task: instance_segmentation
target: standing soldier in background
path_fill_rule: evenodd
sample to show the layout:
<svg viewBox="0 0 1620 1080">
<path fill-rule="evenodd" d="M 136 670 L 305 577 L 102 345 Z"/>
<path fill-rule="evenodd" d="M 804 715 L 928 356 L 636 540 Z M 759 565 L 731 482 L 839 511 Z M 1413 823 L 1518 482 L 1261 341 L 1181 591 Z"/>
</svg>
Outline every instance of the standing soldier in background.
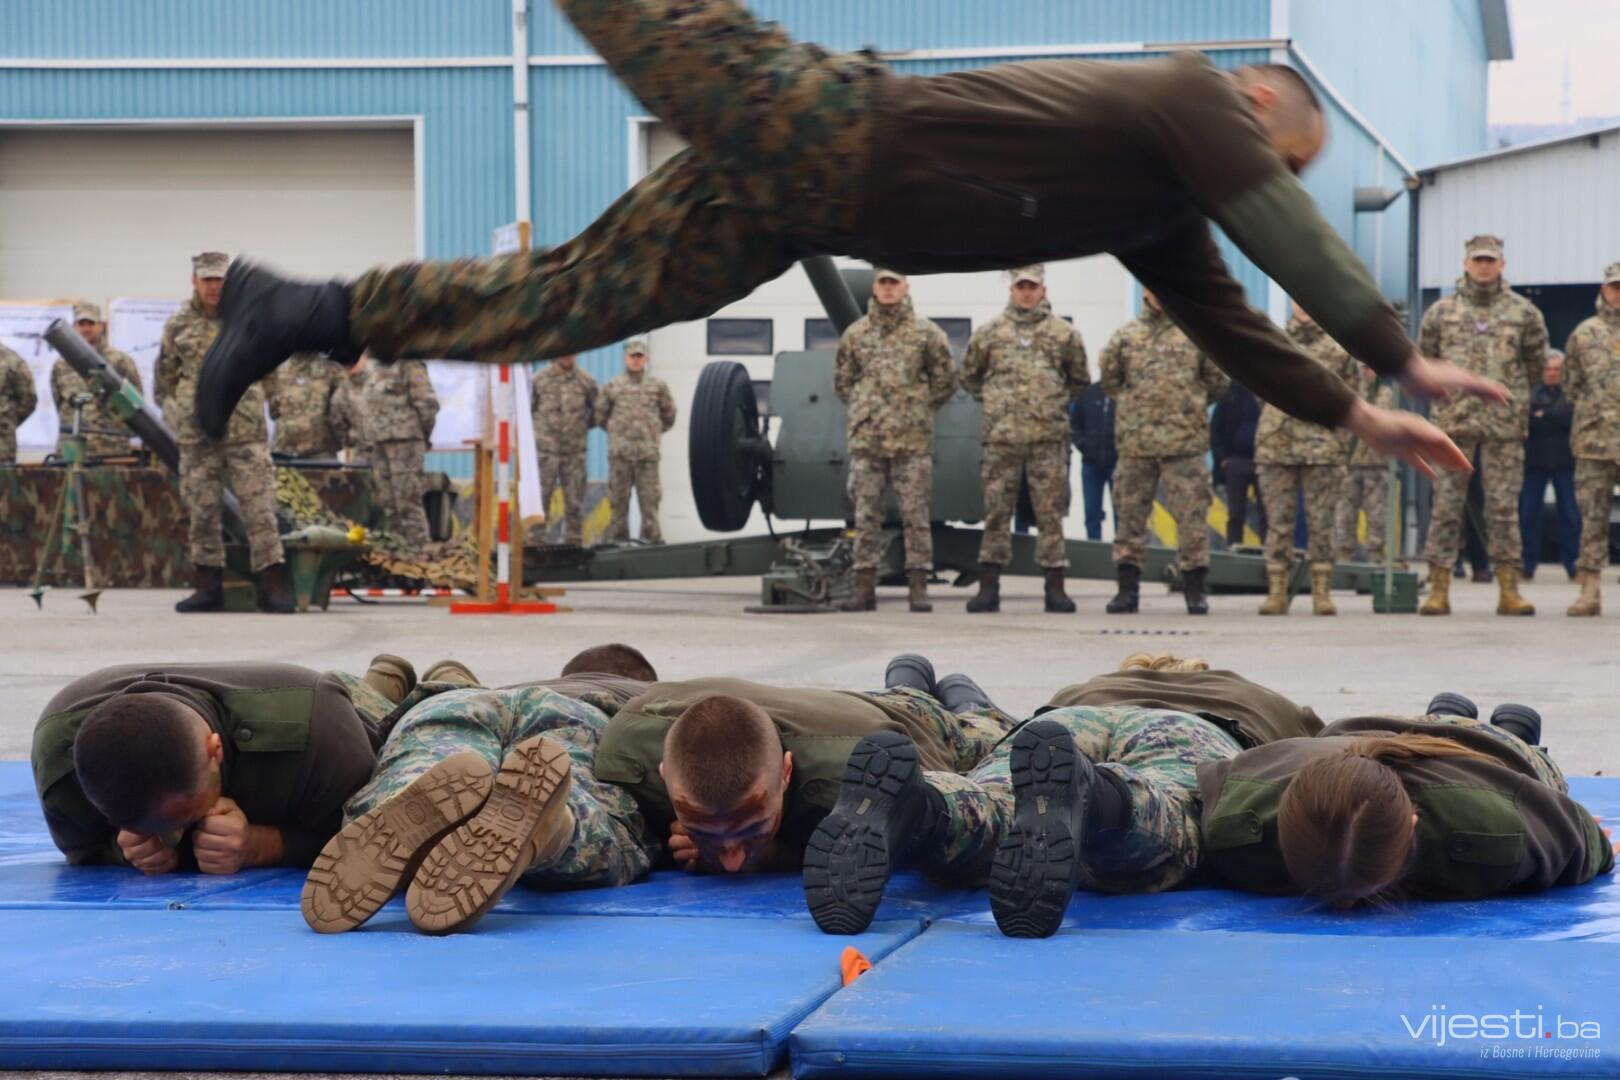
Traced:
<svg viewBox="0 0 1620 1080">
<path fill-rule="evenodd" d="M 360 437 L 369 452 L 374 496 L 382 508 L 386 528 L 418 551 L 432 542 L 424 506 L 425 480 L 422 461 L 428 449 L 439 406 L 424 360 L 411 360 L 385 364 L 368 357 L 366 374 L 358 398 Z"/>
<path fill-rule="evenodd" d="M 372 454 L 361 420 L 360 404 L 369 372 L 368 358 L 363 355 L 353 365 L 340 373 L 329 402 L 327 418 L 340 451 L 349 451 L 347 463 L 351 465 L 369 464 Z"/>
<path fill-rule="evenodd" d="M 189 517 L 189 555 L 195 570 L 195 591 L 174 606 L 181 613 L 222 610 L 225 555 L 222 533 L 222 504 L 227 481 L 237 497 L 247 531 L 259 610 L 289 614 L 294 608 L 285 580 L 284 555 L 277 524 L 274 470 L 268 450 L 264 393 L 256 382 L 235 407 L 222 440 L 209 440 L 197 426 L 195 404 L 198 376 L 205 353 L 219 332 L 218 303 L 229 258 L 223 253 L 205 251 L 192 259 L 194 297 L 165 323 L 154 371 L 154 395 L 166 420 L 173 427 L 180 450 L 179 491 Z"/>
<path fill-rule="evenodd" d="M 674 426 L 678 411 L 666 383 L 646 372 L 650 353 L 645 339 L 634 339 L 625 346 L 625 371 L 608 382 L 596 399 L 594 418 L 597 425 L 604 428 L 608 434 L 610 523 L 606 538 L 608 542 L 628 541 L 629 506 L 632 487 L 636 493 L 641 515 L 640 540 L 653 543 L 663 543 L 658 514 L 661 498 L 660 466 L 660 436 Z"/>
<path fill-rule="evenodd" d="M 1231 382 L 1162 311 L 1153 293 L 1144 287 L 1142 314 L 1113 335 L 1100 357 L 1101 386 L 1117 402 L 1116 435 L 1119 457 L 1114 479 L 1115 535 L 1113 554 L 1120 588 L 1105 610 L 1112 614 L 1137 612 L 1148 524 L 1159 482 L 1164 483 L 1166 507 L 1175 521 L 1186 608 L 1191 615 L 1208 613 L 1205 585 L 1210 558 L 1206 519 L 1212 497 L 1203 458 L 1210 444 L 1208 409 L 1211 402 L 1225 395 Z"/>
<path fill-rule="evenodd" d="M 998 612 L 1000 571 L 1011 556 L 1010 523 L 1017 502 L 1020 479 L 1027 476 L 1037 527 L 1036 561 L 1045 575 L 1045 611 L 1071 614 L 1076 608 L 1063 587 L 1068 563 L 1061 521 L 1068 508 L 1068 413 L 1070 402 L 1085 393 L 1090 384 L 1086 353 L 1079 331 L 1053 313 L 1045 291 L 1043 264 L 1013 270 L 1009 304 L 1002 314 L 973 333 L 964 360 L 960 383 L 967 392 L 983 402 L 983 462 L 981 475 L 985 508 L 984 532 L 979 555 L 980 592 L 966 603 L 968 612 Z"/>
<path fill-rule="evenodd" d="M 1579 598 L 1566 612 L 1571 616 L 1595 616 L 1601 613 L 1600 574 L 1609 565 L 1609 524 L 1615 484 L 1620 478 L 1620 261 L 1606 266 L 1594 316 L 1583 321 L 1570 336 L 1566 349 L 1565 388 L 1575 407 L 1571 442 L 1576 461 L 1576 491 L 1582 522 L 1577 574 L 1582 589 Z"/>
<path fill-rule="evenodd" d="M 875 611 L 877 566 L 882 553 L 884 493 L 892 485 L 900 508 L 911 611 L 931 612 L 926 590 L 933 563 L 931 515 L 934 415 L 955 393 L 956 377 L 946 335 L 939 326 L 914 313 L 907 277 L 894 270 L 876 269 L 868 312 L 842 333 L 836 356 L 833 393 L 846 404 L 849 459 L 848 492 L 855 516 L 854 567 L 857 576 L 854 591 L 842 608 L 847 611 Z"/>
<path fill-rule="evenodd" d="M 583 525 L 587 475 L 587 434 L 593 423 L 599 388 L 594 378 L 577 366 L 576 356 L 568 355 L 556 359 L 532 375 L 530 403 L 542 484 L 542 507 L 547 516 L 547 535 L 552 535 L 550 513 L 555 491 L 562 490 L 564 502 L 563 543 L 577 546 L 583 543 Z"/>
<path fill-rule="evenodd" d="M 1335 558 L 1340 561 L 1355 561 L 1358 547 L 1357 529 L 1359 515 L 1365 511 L 1367 532 L 1366 561 L 1379 564 L 1385 557 L 1389 489 L 1386 459 L 1362 440 L 1356 438 L 1348 459 L 1348 468 L 1335 518 L 1334 538 Z M 1396 394 L 1392 383 L 1380 380 L 1372 369 L 1358 364 L 1359 377 L 1354 384 L 1364 400 L 1372 400 L 1380 408 L 1397 408 Z"/>
<path fill-rule="evenodd" d="M 73 411 L 71 399 L 75 394 L 90 393 L 94 399 L 82 412 L 81 431 L 87 433 L 86 452 L 91 459 L 130 455 L 130 433 L 123 422 L 108 406 L 105 400 L 60 357 L 53 365 L 51 373 L 51 391 L 59 419 L 58 453 L 62 447 L 62 439 L 72 431 Z M 106 325 L 99 306 L 81 299 L 73 304 L 76 331 L 80 337 L 101 355 L 110 368 L 144 394 L 140 373 L 134 359 L 106 343 Z"/>
<path fill-rule="evenodd" d="M 1517 505 L 1522 484 L 1530 396 L 1541 380 L 1549 337 L 1542 314 L 1530 301 L 1510 290 L 1501 277 L 1505 264 L 1501 239 L 1479 234 L 1465 244 L 1464 276 L 1458 279 L 1456 293 L 1435 303 L 1423 317 L 1419 338 L 1420 351 L 1504 384 L 1512 396 L 1503 404 L 1463 395 L 1433 405 L 1432 420 L 1471 459 L 1477 455 L 1485 496 L 1489 554 L 1499 585 L 1498 615 L 1534 615 L 1535 609 L 1518 593 L 1522 555 Z M 1425 615 L 1450 615 L 1449 586 L 1458 549 L 1469 477 L 1459 472 L 1436 477 L 1425 559 L 1430 565 L 1430 595 L 1419 611 Z"/>
<path fill-rule="evenodd" d="M 0 343 L 0 465 L 15 465 L 17 450 L 16 432 L 19 425 L 31 416 L 37 406 L 37 393 L 32 372 L 22 357 Z"/>
<path fill-rule="evenodd" d="M 272 452 L 296 458 L 320 458 L 334 455 L 341 445 L 330 421 L 331 399 L 343 374 L 342 368 L 317 352 L 296 354 L 264 380 L 270 417 L 276 424 Z"/>
<path fill-rule="evenodd" d="M 1268 526 L 1264 551 L 1269 595 L 1258 611 L 1262 615 L 1287 615 L 1290 600 L 1289 583 L 1296 518 L 1301 494 L 1305 505 L 1314 615 L 1336 615 L 1332 594 L 1334 522 L 1345 474 L 1346 446 L 1336 431 L 1290 416 L 1268 403 L 1262 410 L 1256 437 L 1255 458 L 1262 498 L 1268 508 Z M 1356 385 L 1356 362 L 1295 302 L 1287 332 L 1300 350 L 1352 387 Z"/>
</svg>

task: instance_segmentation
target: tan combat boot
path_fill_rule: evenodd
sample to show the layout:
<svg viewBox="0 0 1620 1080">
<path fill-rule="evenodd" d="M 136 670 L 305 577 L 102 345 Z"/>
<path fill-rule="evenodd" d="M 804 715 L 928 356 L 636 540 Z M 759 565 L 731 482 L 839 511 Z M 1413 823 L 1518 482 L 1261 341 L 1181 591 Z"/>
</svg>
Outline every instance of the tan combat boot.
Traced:
<svg viewBox="0 0 1620 1080">
<path fill-rule="evenodd" d="M 876 610 L 876 569 L 857 569 L 855 573 L 855 584 L 852 593 L 841 605 L 841 610 L 853 612 Z"/>
<path fill-rule="evenodd" d="M 917 569 L 908 570 L 908 581 L 909 591 L 908 598 L 910 611 L 916 613 L 928 613 L 934 609 L 928 599 L 927 588 L 928 571 Z"/>
<path fill-rule="evenodd" d="M 1601 614 L 1601 580 L 1600 571 L 1579 570 L 1578 577 L 1581 588 L 1579 598 L 1567 610 L 1567 615 L 1574 617 L 1597 616 Z"/>
<path fill-rule="evenodd" d="M 1535 614 L 1535 607 L 1523 598 L 1518 589 L 1520 571 L 1518 567 L 1508 566 L 1499 566 L 1496 570 L 1496 575 L 1499 586 L 1499 600 L 1496 612 L 1499 615 L 1522 616 L 1530 616 Z"/>
<path fill-rule="evenodd" d="M 464 665 L 457 661 L 446 659 L 432 664 L 421 676 L 421 682 L 446 682 L 465 687 L 476 688 L 483 686 L 475 675 Z"/>
<path fill-rule="evenodd" d="M 394 705 L 398 706 L 416 685 L 417 677 L 413 666 L 403 658 L 389 654 L 380 654 L 373 658 L 361 682 L 379 693 Z"/>
<path fill-rule="evenodd" d="M 1258 610 L 1259 615 L 1285 615 L 1289 614 L 1290 598 L 1288 591 L 1288 570 L 1285 568 L 1267 567 L 1268 595 Z"/>
<path fill-rule="evenodd" d="M 1338 613 L 1331 596 L 1334 563 L 1318 563 L 1311 566 L 1313 615 L 1324 616 L 1332 616 Z"/>
<path fill-rule="evenodd" d="M 1452 576 L 1451 567 L 1430 563 L 1429 595 L 1418 611 L 1423 615 L 1451 615 L 1451 608 L 1449 602 L 1449 592 Z"/>
</svg>

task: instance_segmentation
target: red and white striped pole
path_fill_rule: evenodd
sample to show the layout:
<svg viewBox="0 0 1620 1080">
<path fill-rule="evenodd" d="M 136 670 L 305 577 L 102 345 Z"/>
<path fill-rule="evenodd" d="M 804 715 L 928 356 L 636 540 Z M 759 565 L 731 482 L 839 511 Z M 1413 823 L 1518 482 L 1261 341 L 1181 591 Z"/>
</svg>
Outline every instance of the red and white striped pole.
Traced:
<svg viewBox="0 0 1620 1080">
<path fill-rule="evenodd" d="M 496 604 L 506 607 L 515 596 L 511 586 L 513 568 L 511 564 L 511 508 L 516 497 L 512 488 L 511 445 L 515 392 L 510 364 L 502 364 L 499 368 L 499 378 L 493 401 L 496 426 L 497 554 L 496 585 Z M 521 588 L 514 591 L 521 596 Z"/>
</svg>

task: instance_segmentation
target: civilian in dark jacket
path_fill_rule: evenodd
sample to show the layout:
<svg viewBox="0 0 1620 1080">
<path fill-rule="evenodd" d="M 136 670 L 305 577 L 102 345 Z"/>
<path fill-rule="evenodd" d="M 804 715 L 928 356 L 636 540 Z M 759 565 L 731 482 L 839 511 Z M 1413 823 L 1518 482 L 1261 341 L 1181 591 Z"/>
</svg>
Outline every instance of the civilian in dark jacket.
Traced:
<svg viewBox="0 0 1620 1080">
<path fill-rule="evenodd" d="M 1558 537 L 1559 557 L 1571 579 L 1574 575 L 1581 523 L 1574 487 L 1574 460 L 1570 440 L 1574 404 L 1564 395 L 1562 384 L 1563 353 L 1549 351 L 1542 384 L 1532 392 L 1529 436 L 1526 442 L 1525 475 L 1519 510 L 1525 578 L 1533 578 L 1541 550 L 1541 524 L 1546 488 L 1550 482 L 1554 490 L 1559 526 Z"/>
<path fill-rule="evenodd" d="M 1103 392 L 1100 383 L 1093 383 L 1086 393 L 1070 404 L 1070 425 L 1073 444 L 1081 455 L 1081 472 L 1086 533 L 1089 540 L 1100 540 L 1104 513 L 1104 489 L 1110 486 L 1117 459 L 1114 431 L 1114 401 Z"/>
<path fill-rule="evenodd" d="M 1256 431 L 1262 405 L 1249 389 L 1235 382 L 1229 393 L 1214 406 L 1211 424 L 1211 438 L 1215 485 L 1226 487 L 1228 511 L 1226 538 L 1229 546 L 1242 543 L 1247 518 L 1249 491 L 1253 486 L 1260 533 L 1264 534 L 1267 527 L 1266 513 L 1259 492 L 1254 461 Z"/>
</svg>

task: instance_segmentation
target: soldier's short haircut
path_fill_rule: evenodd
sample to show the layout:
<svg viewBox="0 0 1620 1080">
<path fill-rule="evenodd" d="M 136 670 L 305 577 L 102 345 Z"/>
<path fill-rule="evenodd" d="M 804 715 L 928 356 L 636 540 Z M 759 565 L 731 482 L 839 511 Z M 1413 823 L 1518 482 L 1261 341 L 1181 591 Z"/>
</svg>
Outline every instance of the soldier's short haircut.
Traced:
<svg viewBox="0 0 1620 1080">
<path fill-rule="evenodd" d="M 605 673 L 647 682 L 658 682 L 657 673 L 651 664 L 639 650 L 622 643 L 609 643 L 586 648 L 577 654 L 564 665 L 560 675 L 567 676 L 583 673 Z"/>
<path fill-rule="evenodd" d="M 717 695 L 702 699 L 688 708 L 670 728 L 665 737 L 664 760 L 667 770 L 677 775 L 687 795 L 707 809 L 722 813 L 736 807 L 763 777 L 770 783 L 780 777 L 783 746 L 774 724 L 761 707 L 737 698 Z"/>
<path fill-rule="evenodd" d="M 84 795 L 115 827 L 128 828 L 149 820 L 162 801 L 171 796 L 193 794 L 201 779 L 204 757 L 198 750 L 194 713 L 178 701 L 161 694 L 126 694 L 110 698 L 87 713 L 75 738 L 73 754 L 76 775 Z"/>
<path fill-rule="evenodd" d="M 1323 108 L 1320 98 L 1306 77 L 1299 71 L 1285 64 L 1267 63 L 1244 66 L 1238 70 L 1239 78 L 1261 82 L 1279 93 L 1281 113 L 1292 123 L 1302 122 L 1308 113 L 1323 114 Z"/>
</svg>

